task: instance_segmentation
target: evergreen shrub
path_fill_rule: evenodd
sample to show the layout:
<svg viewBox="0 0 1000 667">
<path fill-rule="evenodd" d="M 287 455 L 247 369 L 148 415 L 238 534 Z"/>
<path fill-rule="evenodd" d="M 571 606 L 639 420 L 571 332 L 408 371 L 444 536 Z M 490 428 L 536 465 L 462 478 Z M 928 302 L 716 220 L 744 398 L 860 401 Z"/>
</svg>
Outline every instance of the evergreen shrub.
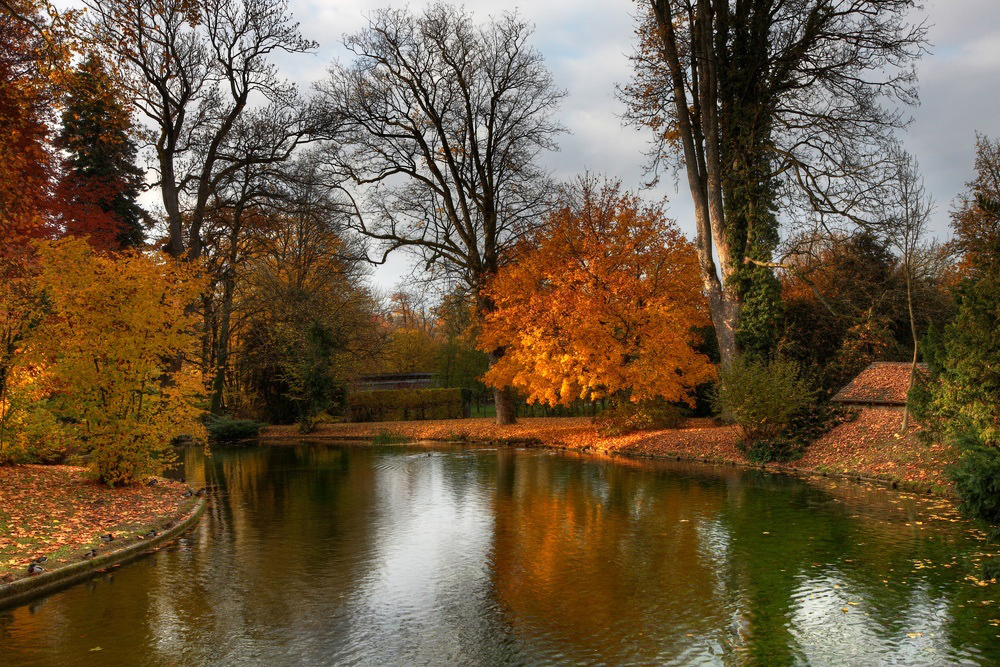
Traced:
<svg viewBox="0 0 1000 667">
<path fill-rule="evenodd" d="M 715 400 L 716 409 L 724 418 L 732 420 L 742 428 L 748 441 L 775 439 L 785 431 L 795 415 L 813 403 L 814 392 L 800 375 L 798 366 L 794 362 L 778 358 L 765 361 L 737 358 L 726 368 L 720 370 L 720 381 L 717 386 Z"/>
<path fill-rule="evenodd" d="M 956 435 L 953 441 L 961 451 L 960 459 L 949 471 L 955 483 L 955 489 L 960 499 L 959 509 L 969 517 L 989 525 L 991 539 L 1000 539 L 1000 448 L 997 443 L 985 442 L 976 430 L 970 429 Z"/>
<path fill-rule="evenodd" d="M 256 420 L 244 419 L 234 419 L 224 416 L 210 419 L 206 424 L 209 438 L 215 441 L 234 441 L 252 439 L 259 437 L 260 431 L 265 424 Z"/>
</svg>

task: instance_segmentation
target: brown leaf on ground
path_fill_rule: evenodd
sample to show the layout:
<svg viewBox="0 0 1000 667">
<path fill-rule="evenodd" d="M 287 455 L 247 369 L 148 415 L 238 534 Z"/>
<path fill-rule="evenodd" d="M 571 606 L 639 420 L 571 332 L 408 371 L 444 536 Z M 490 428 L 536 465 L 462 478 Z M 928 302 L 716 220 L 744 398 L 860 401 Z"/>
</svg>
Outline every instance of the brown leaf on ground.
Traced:
<svg viewBox="0 0 1000 667">
<path fill-rule="evenodd" d="M 143 484 L 113 489 L 92 481 L 86 468 L 65 466 L 20 465 L 0 468 L 0 576 L 10 573 L 16 577 L 25 576 L 28 563 L 37 558 L 46 555 L 53 566 L 80 560 L 86 551 L 96 548 L 100 554 L 134 541 L 152 528 L 160 529 L 163 522 L 185 512 L 193 506 L 195 500 L 182 498 L 183 484 L 162 478 L 153 487 Z M 109 544 L 101 541 L 98 536 L 111 532 L 119 539 Z"/>
</svg>

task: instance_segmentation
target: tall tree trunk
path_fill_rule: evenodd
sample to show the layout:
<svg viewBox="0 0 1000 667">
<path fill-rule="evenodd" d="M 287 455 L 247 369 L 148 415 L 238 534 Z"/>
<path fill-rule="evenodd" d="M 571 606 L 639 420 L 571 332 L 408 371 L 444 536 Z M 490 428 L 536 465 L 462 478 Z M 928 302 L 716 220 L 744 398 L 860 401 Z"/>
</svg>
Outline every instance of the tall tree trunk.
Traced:
<svg viewBox="0 0 1000 667">
<path fill-rule="evenodd" d="M 516 410 L 514 393 L 511 387 L 494 388 L 494 403 L 496 410 L 497 425 L 508 425 L 516 423 Z M 491 299 L 478 295 L 476 302 L 476 315 L 480 320 L 495 309 L 495 305 Z M 497 347 L 488 353 L 489 366 L 491 367 L 505 355 L 505 347 Z M 481 281 L 484 285 L 486 281 Z"/>
<path fill-rule="evenodd" d="M 908 430 L 909 422 L 909 406 L 908 399 L 914 383 L 917 365 L 919 343 L 917 335 L 915 319 L 912 300 L 912 279 L 909 258 L 905 261 L 907 302 L 913 345 L 913 353 L 909 376 L 906 399 L 900 433 L 904 433 Z"/>
<path fill-rule="evenodd" d="M 161 194 L 168 221 L 168 242 L 166 248 L 167 253 L 176 259 L 184 255 L 183 220 L 180 208 L 180 192 L 176 182 L 172 159 L 161 152 L 160 158 L 161 176 Z"/>
<path fill-rule="evenodd" d="M 660 33 L 663 59 L 669 70 L 678 130 L 684 158 L 685 169 L 694 207 L 697 232 L 696 247 L 703 285 L 709 301 L 709 310 L 715 328 L 722 367 L 729 366 L 737 355 L 736 334 L 741 307 L 739 296 L 726 284 L 733 271 L 722 194 L 720 130 L 717 112 L 718 97 L 714 50 L 712 41 L 714 16 L 708 1 L 699 0 L 695 26 L 692 32 L 692 48 L 698 55 L 692 77 L 692 94 L 690 99 L 674 25 L 674 12 L 669 0 L 652 0 L 651 5 Z M 719 267 L 715 262 L 715 253 L 719 258 Z"/>
<path fill-rule="evenodd" d="M 736 332 L 741 308 L 741 304 L 731 291 L 719 286 L 716 290 L 709 290 L 709 309 L 716 335 L 720 357 L 720 362 L 723 367 L 728 367 L 738 355 Z"/>
<path fill-rule="evenodd" d="M 514 392 L 512 387 L 494 388 L 494 402 L 496 410 L 496 419 L 498 425 L 508 425 L 516 423 L 516 402 Z M 494 357 L 495 349 L 494 353 L 490 353 L 490 364 L 494 363 Z M 502 356 L 503 348 L 497 348 L 501 352 L 500 356 Z"/>
<path fill-rule="evenodd" d="M 220 415 L 225 408 L 224 402 L 225 374 L 227 369 L 230 333 L 230 324 L 233 296 L 233 280 L 228 275 L 224 280 L 223 298 L 221 308 L 219 330 L 216 345 L 217 345 L 214 375 L 212 384 L 211 413 L 215 415 Z"/>
</svg>

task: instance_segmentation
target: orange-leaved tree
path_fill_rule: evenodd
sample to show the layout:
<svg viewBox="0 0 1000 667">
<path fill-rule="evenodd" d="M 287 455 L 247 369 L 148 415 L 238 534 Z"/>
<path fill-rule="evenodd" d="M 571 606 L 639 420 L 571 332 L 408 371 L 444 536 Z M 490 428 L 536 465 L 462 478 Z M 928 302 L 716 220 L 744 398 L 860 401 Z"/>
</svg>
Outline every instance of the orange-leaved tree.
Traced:
<svg viewBox="0 0 1000 667">
<path fill-rule="evenodd" d="M 648 205 L 616 183 L 600 183 L 585 177 L 567 193 L 543 229 L 521 247 L 517 262 L 503 268 L 486 290 L 498 307 L 485 318 L 478 344 L 482 350 L 505 346 L 508 353 L 484 375 L 488 385 L 512 386 L 528 395 L 528 400 L 556 404 L 626 393 L 633 403 L 655 398 L 690 402 L 694 387 L 714 377 L 714 368 L 707 357 L 696 350 L 695 328 L 708 323 L 706 304 L 701 292 L 695 250 L 672 222 L 665 218 L 661 205 Z"/>
<path fill-rule="evenodd" d="M 204 389 L 196 364 L 186 364 L 179 370 L 170 368 L 170 360 L 193 355 L 198 344 L 196 316 L 186 307 L 202 292 L 205 286 L 195 263 L 183 263 L 161 255 L 128 251 L 115 256 L 99 256 L 84 239 L 69 238 L 39 244 L 40 279 L 51 308 L 51 316 L 31 335 L 27 357 L 42 370 L 38 377 L 51 389 L 47 408 L 61 417 L 62 428 L 85 443 L 101 481 L 111 485 L 126 484 L 160 472 L 172 462 L 171 440 L 178 435 L 201 435 L 194 399 Z"/>
</svg>

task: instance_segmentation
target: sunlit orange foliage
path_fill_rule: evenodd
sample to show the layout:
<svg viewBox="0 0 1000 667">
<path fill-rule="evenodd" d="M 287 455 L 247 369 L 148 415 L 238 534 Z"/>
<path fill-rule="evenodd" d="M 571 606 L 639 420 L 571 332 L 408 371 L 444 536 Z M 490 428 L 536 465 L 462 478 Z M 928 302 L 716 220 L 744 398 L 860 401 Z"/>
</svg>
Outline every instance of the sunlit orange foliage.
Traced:
<svg viewBox="0 0 1000 667">
<path fill-rule="evenodd" d="M 48 58 L 46 41 L 28 23 L 5 10 L 0 10 L 0 138 L 0 219 L 4 240 L 0 247 L 0 255 L 5 255 L 17 248 L 25 237 L 46 236 L 46 214 L 50 205 L 51 186 L 55 176 L 56 159 L 49 141 L 49 124 L 52 119 L 54 93 L 51 80 L 46 70 Z M 27 0 L 20 0 L 12 3 L 17 11 L 37 22 L 42 22 L 37 6 Z"/>
<path fill-rule="evenodd" d="M 598 184 L 586 178 L 550 217 L 544 230 L 522 249 L 517 262 L 502 269 L 486 291 L 497 307 L 485 320 L 478 344 L 482 350 L 505 345 L 506 354 L 484 377 L 492 386 L 512 386 L 527 393 L 530 400 L 555 404 L 600 397 L 626 390 L 635 402 L 659 396 L 669 401 L 690 400 L 691 389 L 715 376 L 709 359 L 695 350 L 693 328 L 707 323 L 706 305 L 702 296 L 695 249 L 665 216 L 660 205 L 645 205 L 637 196 L 621 191 L 619 183 Z"/>
<path fill-rule="evenodd" d="M 128 252 L 112 257 L 97 255 L 85 240 L 72 238 L 39 245 L 40 280 L 52 310 L 51 316 L 29 337 L 27 357 L 45 371 L 39 378 L 50 390 L 52 412 L 62 417 L 63 426 L 92 449 L 92 460 L 102 480 L 110 484 L 128 483 L 159 472 L 172 460 L 171 439 L 181 434 L 198 435 L 203 431 L 195 419 L 198 413 L 192 401 L 202 389 L 201 376 L 194 364 L 185 364 L 180 370 L 169 367 L 179 356 L 192 357 L 198 342 L 197 316 L 186 307 L 205 289 L 196 267 L 163 256 Z"/>
</svg>

